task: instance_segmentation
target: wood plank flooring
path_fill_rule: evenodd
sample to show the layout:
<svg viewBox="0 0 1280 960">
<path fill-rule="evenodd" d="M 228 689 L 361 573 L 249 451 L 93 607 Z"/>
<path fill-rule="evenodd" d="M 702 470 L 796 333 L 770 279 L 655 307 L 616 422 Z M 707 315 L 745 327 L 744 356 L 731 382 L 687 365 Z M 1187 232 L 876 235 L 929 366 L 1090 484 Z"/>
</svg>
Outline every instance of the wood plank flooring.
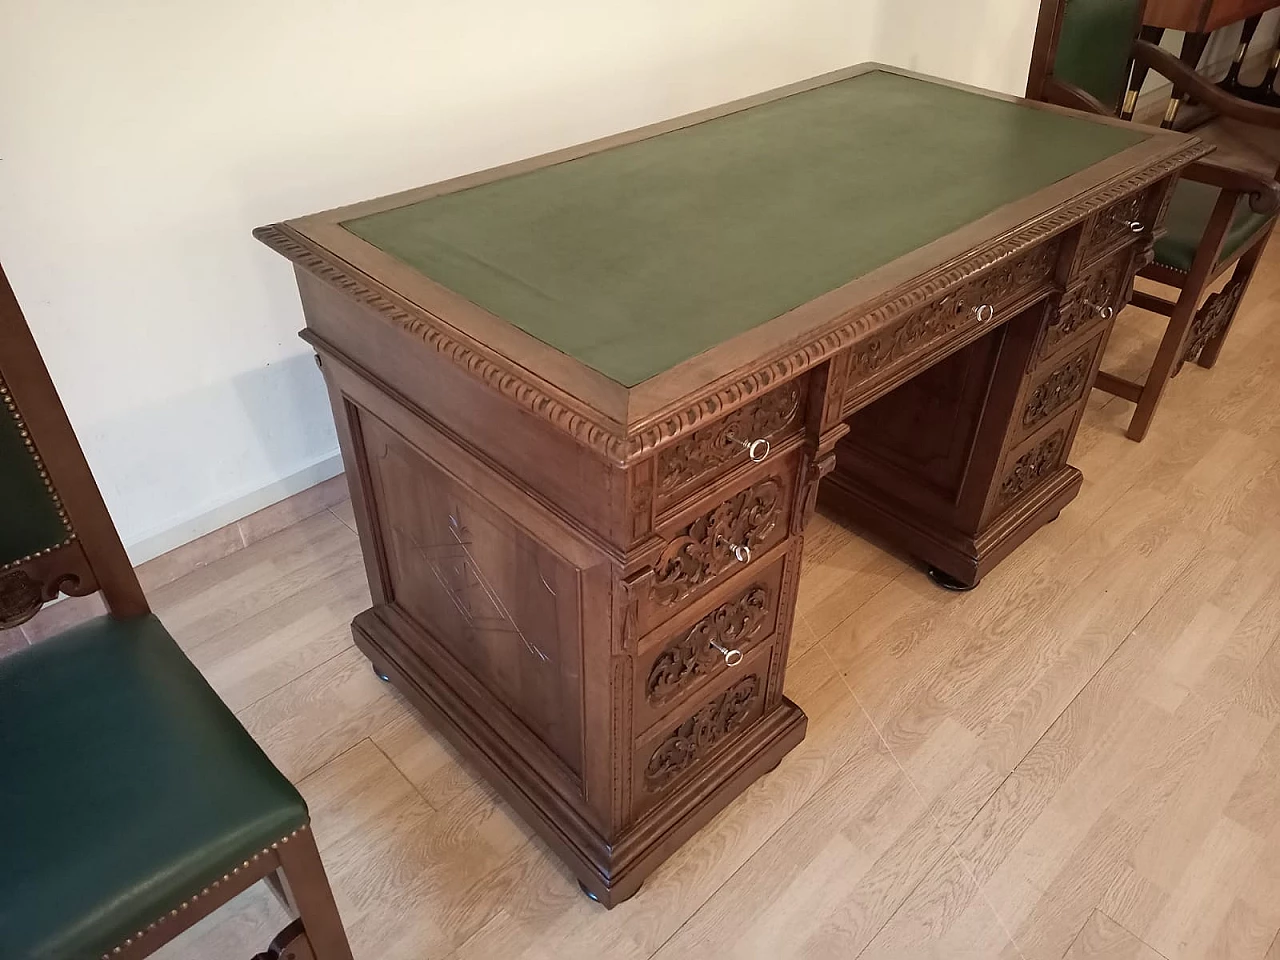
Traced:
<svg viewBox="0 0 1280 960">
<path fill-rule="evenodd" d="M 1144 444 L 1123 438 L 1132 405 L 1095 392 L 1074 459 L 1087 477 L 1081 497 L 969 595 L 936 590 L 914 566 L 819 515 L 810 530 L 788 692 L 811 716 L 807 740 L 672 858 L 633 899 L 609 913 L 588 901 L 544 847 L 352 648 L 346 624 L 368 601 L 348 504 L 326 511 L 153 592 L 153 604 L 187 651 L 312 806 L 316 833 L 357 958 L 400 958 L 766 958 L 1068 960 L 1280 960 L 1280 261 L 1274 246 L 1216 371 L 1189 367 L 1175 380 Z M 255 889 L 163 951 L 165 958 L 248 957 L 286 920 L 270 894 Z M 1131 373 L 1160 330 L 1153 316 L 1127 310 L 1110 347 L 1107 366 Z"/>
</svg>

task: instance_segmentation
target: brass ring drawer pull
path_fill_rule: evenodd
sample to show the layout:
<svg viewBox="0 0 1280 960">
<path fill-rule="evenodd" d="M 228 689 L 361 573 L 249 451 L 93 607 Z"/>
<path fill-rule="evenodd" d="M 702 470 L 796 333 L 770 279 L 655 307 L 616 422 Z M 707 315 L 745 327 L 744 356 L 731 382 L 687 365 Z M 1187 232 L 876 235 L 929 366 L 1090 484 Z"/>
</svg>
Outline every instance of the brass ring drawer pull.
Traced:
<svg viewBox="0 0 1280 960">
<path fill-rule="evenodd" d="M 736 441 L 745 448 L 751 461 L 756 463 L 760 463 L 768 456 L 771 451 L 771 445 L 769 440 L 763 438 L 749 441 L 743 440 Z"/>
<path fill-rule="evenodd" d="M 1114 308 L 1109 305 L 1100 306 L 1089 301 L 1085 301 L 1085 306 L 1096 312 L 1102 319 L 1107 320 L 1111 319 L 1115 313 Z"/>
<path fill-rule="evenodd" d="M 974 307 L 973 312 L 978 322 L 984 324 L 989 322 L 994 319 L 995 313 L 994 308 L 989 304 L 984 304 Z"/>
<path fill-rule="evenodd" d="M 750 562 L 751 558 L 751 551 L 750 546 L 734 544 L 722 537 L 717 537 L 718 542 L 727 544 L 735 559 L 739 562 L 744 564 Z"/>
<path fill-rule="evenodd" d="M 1128 228 L 1130 232 L 1136 235 L 1145 232 L 1146 228 L 1142 222 L 1137 220 L 1130 221 L 1125 221 L 1124 226 Z"/>
<path fill-rule="evenodd" d="M 742 661 L 744 655 L 739 649 L 728 649 L 712 638 L 709 642 L 711 646 L 723 655 L 726 666 L 733 667 Z"/>
</svg>

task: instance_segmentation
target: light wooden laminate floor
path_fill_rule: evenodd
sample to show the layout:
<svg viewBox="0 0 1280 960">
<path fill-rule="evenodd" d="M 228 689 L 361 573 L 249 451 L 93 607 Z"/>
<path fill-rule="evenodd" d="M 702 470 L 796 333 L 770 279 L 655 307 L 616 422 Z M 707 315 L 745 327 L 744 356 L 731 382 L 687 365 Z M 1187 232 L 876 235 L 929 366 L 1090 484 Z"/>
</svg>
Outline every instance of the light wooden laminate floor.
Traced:
<svg viewBox="0 0 1280 960">
<path fill-rule="evenodd" d="M 634 899 L 609 912 L 586 900 L 550 853 L 352 648 L 347 623 L 368 601 L 349 504 L 319 514 L 152 593 L 158 613 L 267 752 L 304 792 L 357 958 L 836 958 L 1280 960 L 1280 401 L 1280 245 L 1272 250 L 1216 371 L 1189 367 L 1172 384 L 1149 439 L 1136 445 L 1122 436 L 1132 405 L 1095 392 L 1074 459 L 1087 477 L 1081 497 L 968 595 L 940 592 L 913 566 L 819 515 L 810 529 L 787 693 L 810 714 L 808 739 L 661 868 Z M 164 950 L 165 958 L 248 957 L 286 921 L 268 892 L 256 889 Z M 1131 368 L 1154 345 L 1155 317 L 1127 310 L 1113 339 L 1108 366 Z"/>
</svg>

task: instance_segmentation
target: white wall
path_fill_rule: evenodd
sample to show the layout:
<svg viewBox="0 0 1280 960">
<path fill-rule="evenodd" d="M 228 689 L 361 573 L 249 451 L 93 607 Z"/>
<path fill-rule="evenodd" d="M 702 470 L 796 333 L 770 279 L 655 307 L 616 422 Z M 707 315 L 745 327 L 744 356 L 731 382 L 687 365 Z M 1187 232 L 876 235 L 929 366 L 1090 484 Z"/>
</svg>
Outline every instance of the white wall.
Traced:
<svg viewBox="0 0 1280 960">
<path fill-rule="evenodd" d="M 1018 95 L 1025 91 L 1039 5 L 1038 0 L 881 0 L 881 10 L 876 22 L 875 59 L 968 84 Z"/>
<path fill-rule="evenodd" d="M 249 237 L 254 226 L 486 167 L 688 111 L 871 58 L 878 0 L 644 0 L 626 4 L 584 0 L 222 0 L 122 0 L 114 2 L 0 0 L 0 253 L 124 539 L 139 561 L 336 471 L 336 444 L 319 375 L 295 333 L 302 324 L 289 265 Z"/>
</svg>

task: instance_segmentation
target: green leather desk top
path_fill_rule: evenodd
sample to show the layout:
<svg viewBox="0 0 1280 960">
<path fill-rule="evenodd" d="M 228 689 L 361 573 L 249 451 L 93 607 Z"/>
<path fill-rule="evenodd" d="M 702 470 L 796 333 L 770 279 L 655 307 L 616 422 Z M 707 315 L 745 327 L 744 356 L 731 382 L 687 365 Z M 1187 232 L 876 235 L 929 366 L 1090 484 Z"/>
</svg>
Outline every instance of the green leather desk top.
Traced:
<svg viewBox="0 0 1280 960">
<path fill-rule="evenodd" d="M 345 229 L 472 302 L 628 388 L 983 217 L 1147 139 L 1150 131 L 1091 122 L 891 73 L 874 71 L 623 146 L 344 222 Z"/>
</svg>

